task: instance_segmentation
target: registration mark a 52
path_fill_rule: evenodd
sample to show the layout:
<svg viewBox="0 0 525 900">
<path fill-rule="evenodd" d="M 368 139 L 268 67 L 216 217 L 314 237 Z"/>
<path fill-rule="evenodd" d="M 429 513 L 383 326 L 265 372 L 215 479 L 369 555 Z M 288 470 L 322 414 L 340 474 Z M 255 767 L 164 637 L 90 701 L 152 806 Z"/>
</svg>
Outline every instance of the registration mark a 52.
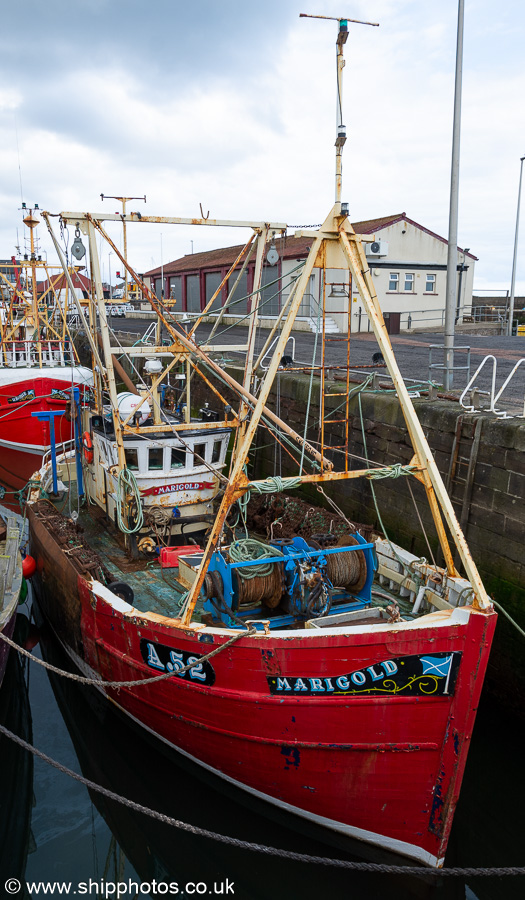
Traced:
<svg viewBox="0 0 525 900">
<path fill-rule="evenodd" d="M 186 651 L 180 651 L 152 641 L 141 639 L 140 644 L 141 655 L 145 663 L 151 668 L 161 672 L 170 673 L 184 680 L 203 685 L 210 686 L 215 683 L 215 671 L 208 661 L 200 662 L 201 657 Z M 183 673 L 182 670 L 188 665 L 192 667 Z"/>
</svg>

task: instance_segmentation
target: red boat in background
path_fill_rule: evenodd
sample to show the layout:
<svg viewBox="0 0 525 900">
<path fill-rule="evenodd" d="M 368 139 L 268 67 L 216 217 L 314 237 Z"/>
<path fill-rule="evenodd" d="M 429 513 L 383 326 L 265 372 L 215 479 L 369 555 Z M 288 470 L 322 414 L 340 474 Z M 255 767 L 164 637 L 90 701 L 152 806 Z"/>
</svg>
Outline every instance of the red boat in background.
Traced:
<svg viewBox="0 0 525 900">
<path fill-rule="evenodd" d="M 0 484 L 19 490 L 25 485 L 51 445 L 49 422 L 39 420 L 33 413 L 54 410 L 64 410 L 74 387 L 80 388 L 81 400 L 87 399 L 93 382 L 92 371 L 80 365 L 70 334 L 67 313 L 70 303 L 70 292 L 65 293 L 55 278 L 50 275 L 48 264 L 37 257 L 34 231 L 38 222 L 31 209 L 23 222 L 30 230 L 30 253 L 27 260 L 2 265 L 0 272 Z M 54 423 L 54 441 L 59 444 L 72 438 L 71 423 L 64 417 L 57 417 Z M 40 285 L 36 278 L 42 269 L 49 278 Z M 73 276 L 83 289 L 85 280 L 80 283 L 78 273 L 74 271 Z"/>
<path fill-rule="evenodd" d="M 16 489 L 22 488 L 34 472 L 42 463 L 43 456 L 51 448 L 50 423 L 37 419 L 32 413 L 53 410 L 63 410 L 71 397 L 71 387 L 80 387 L 81 397 L 86 400 L 90 397 L 93 378 L 91 371 L 85 367 L 77 365 L 71 368 L 64 365 L 40 369 L 36 367 L 15 369 L 0 367 L 0 483 Z M 71 440 L 74 436 L 72 423 L 64 416 L 55 418 L 55 441 L 57 445 Z"/>
</svg>

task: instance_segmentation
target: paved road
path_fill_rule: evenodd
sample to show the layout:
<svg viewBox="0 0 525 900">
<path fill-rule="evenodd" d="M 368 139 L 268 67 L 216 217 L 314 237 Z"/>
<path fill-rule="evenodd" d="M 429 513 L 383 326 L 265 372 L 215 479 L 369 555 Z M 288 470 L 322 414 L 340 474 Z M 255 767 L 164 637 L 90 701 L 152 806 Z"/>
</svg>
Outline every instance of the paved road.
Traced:
<svg viewBox="0 0 525 900">
<path fill-rule="evenodd" d="M 456 347 L 470 347 L 471 376 L 487 356 L 492 355 L 496 360 L 496 393 L 514 367 L 520 359 L 524 360 L 498 403 L 498 408 L 514 414 L 523 414 L 523 405 L 525 393 L 525 337 L 485 336 L 458 334 L 455 339 Z M 429 380 L 429 345 L 443 344 L 443 335 L 430 333 L 392 336 L 391 340 L 403 378 L 425 381 Z M 350 353 L 350 366 L 370 366 L 373 362 L 373 355 L 378 352 L 378 346 L 373 334 L 362 333 L 351 336 Z M 295 346 L 294 358 L 297 364 L 310 365 L 313 357 L 316 335 L 305 332 L 294 332 Z M 325 363 L 336 365 L 346 365 L 347 344 L 339 335 L 329 336 L 338 340 L 327 340 L 325 351 Z M 235 327 L 216 334 L 214 341 L 229 345 L 246 342 L 248 331 L 246 327 Z M 118 319 L 113 324 L 115 330 L 143 334 L 152 320 Z M 493 365 L 488 361 L 474 384 L 482 390 L 490 391 Z M 467 371 L 457 371 L 454 376 L 454 393 L 461 393 L 468 383 Z M 212 326 L 204 322 L 196 333 L 200 342 L 205 342 Z M 455 364 L 463 366 L 467 364 L 467 353 L 456 353 Z M 263 331 L 258 338 L 258 350 L 262 347 L 268 332 Z M 433 350 L 433 362 L 442 363 L 442 353 Z M 432 380 L 441 382 L 441 370 L 433 369 Z M 241 358 L 242 354 L 226 353 L 230 359 Z M 320 340 L 318 340 L 316 358 L 320 361 Z M 483 404 L 487 404 L 487 399 L 482 397 Z M 379 369 L 382 374 L 386 371 Z"/>
</svg>

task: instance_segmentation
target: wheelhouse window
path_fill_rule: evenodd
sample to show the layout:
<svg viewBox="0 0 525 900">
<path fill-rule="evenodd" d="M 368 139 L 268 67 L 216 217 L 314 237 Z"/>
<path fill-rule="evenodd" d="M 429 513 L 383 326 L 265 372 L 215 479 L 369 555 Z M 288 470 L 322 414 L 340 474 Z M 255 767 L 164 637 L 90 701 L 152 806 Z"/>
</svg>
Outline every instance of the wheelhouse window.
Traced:
<svg viewBox="0 0 525 900">
<path fill-rule="evenodd" d="M 430 293 L 434 293 L 436 286 L 436 274 L 426 274 L 426 281 L 425 292 Z"/>
<path fill-rule="evenodd" d="M 213 445 L 212 456 L 211 460 L 212 464 L 220 462 L 222 445 L 222 440 L 216 440 Z"/>
<path fill-rule="evenodd" d="M 206 443 L 201 443 L 203 444 L 198 444 L 194 445 L 194 466 L 202 465 L 203 463 L 202 461 L 206 459 Z"/>
<path fill-rule="evenodd" d="M 389 284 L 388 291 L 399 291 L 399 273 L 389 273 Z"/>
<path fill-rule="evenodd" d="M 133 471 L 137 471 L 139 467 L 138 462 L 138 450 L 135 448 L 125 449 L 125 455 L 126 465 L 128 469 Z"/>
<path fill-rule="evenodd" d="M 185 449 L 172 448 L 171 453 L 171 460 L 170 467 L 171 469 L 185 467 L 186 453 Z"/>
<path fill-rule="evenodd" d="M 414 274 L 410 273 L 405 273 L 404 284 L 404 292 L 414 292 Z"/>
<path fill-rule="evenodd" d="M 157 448 L 150 448 L 149 453 L 148 470 L 163 470 L 163 463 L 164 447 L 159 447 Z"/>
</svg>

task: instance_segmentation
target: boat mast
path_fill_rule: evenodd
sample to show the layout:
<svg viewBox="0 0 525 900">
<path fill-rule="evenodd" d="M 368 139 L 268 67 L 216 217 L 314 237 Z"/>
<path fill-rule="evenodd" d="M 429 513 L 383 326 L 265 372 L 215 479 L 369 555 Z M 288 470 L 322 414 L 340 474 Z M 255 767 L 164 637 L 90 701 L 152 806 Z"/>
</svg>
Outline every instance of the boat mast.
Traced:
<svg viewBox="0 0 525 900">
<path fill-rule="evenodd" d="M 30 234 L 30 257 L 31 279 L 32 312 L 34 333 L 36 340 L 36 344 L 38 355 L 39 367 L 42 367 L 42 347 L 40 331 L 39 313 L 37 291 L 36 262 L 36 255 L 34 230 L 39 223 L 39 220 L 33 216 L 33 209 L 30 209 L 28 214 L 23 220 L 24 224 L 29 228 Z M 35 203 L 35 210 L 39 206 Z"/>
<path fill-rule="evenodd" d="M 139 197 L 106 195 L 102 193 L 100 195 L 102 202 L 105 199 L 115 199 L 122 203 L 122 214 L 121 214 L 123 230 L 123 255 L 125 260 L 127 261 L 127 234 L 126 211 L 126 203 L 131 200 L 143 200 L 146 204 L 146 195 Z M 124 270 L 125 286 L 125 302 L 129 302 L 128 287 L 128 271 L 126 266 Z"/>
<path fill-rule="evenodd" d="M 344 54 L 344 46 L 348 37 L 348 22 L 378 27 L 380 23 L 375 23 L 352 19 L 300 13 L 300 17 L 338 21 L 339 29 L 336 44 L 336 61 L 337 83 L 336 110 L 336 137 L 335 146 L 336 150 L 335 161 L 335 202 L 340 208 L 342 192 L 342 158 L 343 148 L 346 141 L 346 128 L 343 123 L 342 112 L 343 82 L 343 69 L 345 65 Z"/>
</svg>

